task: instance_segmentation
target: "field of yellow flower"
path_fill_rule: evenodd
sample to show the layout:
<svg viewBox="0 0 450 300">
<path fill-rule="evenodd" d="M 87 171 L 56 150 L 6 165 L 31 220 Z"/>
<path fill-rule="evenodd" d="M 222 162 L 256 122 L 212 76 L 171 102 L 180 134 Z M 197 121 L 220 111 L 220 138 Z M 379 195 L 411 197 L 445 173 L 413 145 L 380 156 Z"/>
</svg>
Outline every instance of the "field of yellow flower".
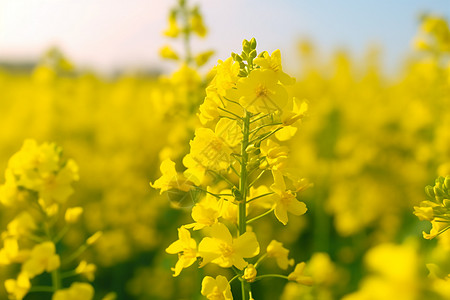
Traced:
<svg viewBox="0 0 450 300">
<path fill-rule="evenodd" d="M 210 50 L 195 54 L 190 46 L 191 39 L 208 35 L 200 8 L 181 0 L 170 10 L 165 37 L 185 46 L 179 53 L 169 44 L 161 48 L 160 56 L 179 65 L 174 73 L 160 76 L 126 75 L 113 79 L 80 70 L 58 49 L 50 49 L 30 73 L 0 68 L 0 169 L 3 174 L 0 183 L 0 299 L 105 300 L 235 299 L 328 300 L 393 300 L 450 299 L 450 177 L 450 30 L 447 20 L 433 15 L 423 15 L 415 41 L 414 54 L 394 77 L 382 74 L 376 50 L 369 53 L 365 62 L 356 64 L 346 52 L 337 52 L 326 61 L 320 60 L 314 45 L 303 41 L 297 46 L 302 68 L 295 74 L 285 73 L 283 54 L 278 50 L 271 52 L 260 49 L 254 37 L 242 42 L 242 51 L 221 58 L 207 74 L 199 70 L 215 53 Z"/>
</svg>

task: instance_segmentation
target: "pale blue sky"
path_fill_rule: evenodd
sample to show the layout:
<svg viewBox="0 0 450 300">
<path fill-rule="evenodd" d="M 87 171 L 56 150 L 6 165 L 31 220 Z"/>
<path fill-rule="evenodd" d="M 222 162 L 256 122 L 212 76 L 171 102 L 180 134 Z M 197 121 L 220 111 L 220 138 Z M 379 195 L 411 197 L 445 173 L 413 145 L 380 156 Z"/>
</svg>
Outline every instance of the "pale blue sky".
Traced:
<svg viewBox="0 0 450 300">
<path fill-rule="evenodd" d="M 297 42 L 304 36 L 315 42 L 322 55 L 327 55 L 337 48 L 344 48 L 360 59 L 370 43 L 383 46 L 384 63 L 389 68 L 400 63 L 404 54 L 408 52 L 418 24 L 417 18 L 420 13 L 426 11 L 450 17 L 450 0 L 380 0 L 376 1 L 348 0 L 344 1 L 304 0 L 191 0 L 190 3 L 199 3 L 211 32 L 205 40 L 194 40 L 194 48 L 200 50 L 213 48 L 218 51 L 214 61 L 228 57 L 231 51 L 238 51 L 243 38 L 257 37 L 260 50 L 281 49 L 286 62 L 294 63 Z M 161 31 L 165 29 L 168 9 L 176 0 L 9 0 L 0 0 L 0 59 L 13 59 L 36 58 L 51 45 L 57 45 L 78 64 L 106 71 L 123 66 L 170 66 L 161 63 L 157 56 L 158 48 L 171 40 L 161 37 Z"/>
</svg>

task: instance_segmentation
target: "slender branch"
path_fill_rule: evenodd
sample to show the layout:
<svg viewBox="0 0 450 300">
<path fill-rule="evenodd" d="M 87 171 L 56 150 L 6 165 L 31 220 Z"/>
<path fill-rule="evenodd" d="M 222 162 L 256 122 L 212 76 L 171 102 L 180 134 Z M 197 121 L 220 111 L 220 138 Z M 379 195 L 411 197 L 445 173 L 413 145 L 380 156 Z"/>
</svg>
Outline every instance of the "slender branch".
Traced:
<svg viewBox="0 0 450 300">
<path fill-rule="evenodd" d="M 274 194 L 274 192 L 270 192 L 268 193 L 267 193 L 254 197 L 247 201 L 247 203 L 251 202 L 260 198 Z"/>
<path fill-rule="evenodd" d="M 267 257 L 267 253 L 265 253 L 265 254 L 258 258 L 257 262 L 254 264 L 255 270 L 263 260 Z"/>
<path fill-rule="evenodd" d="M 256 277 L 255 280 L 256 281 L 266 278 L 280 278 L 284 279 L 289 280 L 288 277 L 288 276 L 277 274 L 264 274 L 266 275 L 261 275 Z"/>
<path fill-rule="evenodd" d="M 265 172 L 266 171 L 265 169 L 251 182 L 253 183 L 249 184 L 249 187 L 253 186 L 262 176 Z"/>
<path fill-rule="evenodd" d="M 223 108 L 219 107 L 218 108 L 218 109 L 230 114 L 236 117 L 236 118 L 241 120 L 242 118 L 236 114 Z"/>
<path fill-rule="evenodd" d="M 273 211 L 274 211 L 275 207 L 273 207 L 273 208 L 267 211 L 262 214 L 255 217 L 247 221 L 247 225 L 248 224 L 257 220 L 269 214 Z"/>
<path fill-rule="evenodd" d="M 208 170 L 208 172 L 210 172 L 219 177 L 226 182 L 232 187 L 233 187 L 236 185 L 233 183 L 224 176 L 221 174 L 217 172 L 212 170 Z"/>
</svg>

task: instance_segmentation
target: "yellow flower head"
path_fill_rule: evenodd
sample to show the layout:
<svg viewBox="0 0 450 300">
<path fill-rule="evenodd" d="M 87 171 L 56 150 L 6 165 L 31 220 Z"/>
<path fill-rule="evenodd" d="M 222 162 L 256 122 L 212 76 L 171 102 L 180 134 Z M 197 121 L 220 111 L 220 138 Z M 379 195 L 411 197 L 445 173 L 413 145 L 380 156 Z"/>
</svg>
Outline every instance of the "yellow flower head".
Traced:
<svg viewBox="0 0 450 300">
<path fill-rule="evenodd" d="M 5 172 L 5 183 L 2 185 L 0 185 L 0 203 L 1 203 L 6 206 L 12 206 L 15 202 L 20 200 L 20 191 L 18 190 L 17 183 L 15 177 L 13 173 L 9 168 Z"/>
<path fill-rule="evenodd" d="M 285 146 L 281 146 L 272 140 L 270 139 L 266 139 L 261 143 L 260 148 L 262 157 L 263 156 L 267 158 L 262 162 L 260 168 L 264 168 L 268 167 L 275 170 L 280 170 L 284 168 L 287 162 L 289 148 Z"/>
<path fill-rule="evenodd" d="M 263 55 L 254 59 L 254 64 L 261 66 L 262 69 L 267 69 L 271 70 L 275 72 L 277 76 L 279 81 L 283 84 L 287 85 L 291 85 L 295 83 L 295 79 L 289 76 L 289 75 L 282 71 L 281 54 L 280 50 L 278 49 L 273 51 L 271 55 L 268 54 L 268 52 L 263 52 Z"/>
<path fill-rule="evenodd" d="M 435 219 L 431 221 L 432 227 L 432 228 L 430 231 L 430 233 L 423 232 L 423 237 L 426 239 L 432 239 L 434 238 L 443 232 L 449 229 L 450 228 L 450 224 L 447 222 L 443 222 Z"/>
<path fill-rule="evenodd" d="M 275 215 L 280 222 L 286 225 L 288 221 L 288 212 L 298 216 L 306 213 L 307 209 L 305 203 L 301 202 L 297 200 L 295 194 L 288 190 L 286 190 L 286 186 L 283 174 L 277 170 L 273 170 L 272 172 L 274 179 L 274 183 L 271 187 L 271 190 L 275 192 L 273 198 L 276 204 L 275 209 Z"/>
<path fill-rule="evenodd" d="M 7 226 L 7 235 L 11 237 L 19 238 L 25 236 L 30 233 L 37 228 L 36 224 L 33 218 L 28 212 L 24 211 L 25 212 L 22 212 L 11 221 Z"/>
<path fill-rule="evenodd" d="M 159 53 L 162 58 L 167 59 L 178 60 L 179 58 L 178 54 L 173 50 L 173 48 L 167 45 L 160 48 Z"/>
<path fill-rule="evenodd" d="M 32 250 L 29 257 L 22 266 L 22 272 L 26 272 L 29 277 L 33 278 L 38 275 L 39 275 L 45 271 L 50 272 L 60 267 L 60 260 L 59 256 L 55 252 L 55 245 L 51 242 L 43 242 L 43 243 L 36 245 Z"/>
<path fill-rule="evenodd" d="M 267 247 L 267 256 L 275 258 L 277 263 L 280 268 L 285 270 L 286 269 L 294 264 L 294 260 L 292 259 L 288 259 L 289 251 L 289 250 L 283 247 L 283 244 L 273 239 Z"/>
<path fill-rule="evenodd" d="M 256 69 L 251 72 L 249 76 L 239 80 L 236 85 L 236 90 L 230 90 L 227 96 L 238 102 L 248 111 L 255 114 L 261 112 L 266 113 L 270 113 L 282 110 L 285 106 L 287 104 L 288 96 L 286 89 L 278 83 L 278 79 L 276 73 L 270 69 L 264 70 Z"/>
<path fill-rule="evenodd" d="M 193 230 L 197 230 L 201 229 L 205 227 L 211 226 L 216 223 L 220 214 L 220 209 L 218 200 L 214 196 L 207 194 L 204 199 L 197 203 L 192 209 L 192 217 L 195 223 L 187 225 L 186 224 L 186 228 L 193 228 Z"/>
<path fill-rule="evenodd" d="M 414 215 L 415 215 L 420 219 L 418 220 L 423 220 L 432 221 L 434 217 L 433 208 L 434 207 L 428 206 L 423 206 L 417 207 L 419 206 L 414 206 Z M 430 202 L 432 201 L 428 201 L 426 202 Z"/>
<path fill-rule="evenodd" d="M 176 18 L 176 14 L 172 13 L 169 17 L 169 26 L 163 33 L 164 35 L 168 37 L 175 38 L 179 35 L 181 31 L 178 25 Z"/>
<path fill-rule="evenodd" d="M 308 105 L 307 102 L 298 100 L 297 98 L 293 97 L 291 101 L 290 99 L 289 109 L 284 109 L 281 116 L 281 120 L 284 126 L 288 126 L 292 125 L 302 118 L 303 118 L 306 113 L 308 109 Z"/>
<path fill-rule="evenodd" d="M 52 300 L 92 300 L 94 296 L 94 288 L 89 284 L 87 283 L 75 282 L 71 284 L 70 288 L 66 289 L 59 290 L 55 292 L 52 298 Z"/>
<path fill-rule="evenodd" d="M 35 140 L 26 140 L 23 145 L 20 151 L 13 155 L 9 161 L 8 165 L 7 176 L 7 182 L 2 189 L 3 198 L 2 202 L 10 203 L 14 194 L 11 190 L 12 186 L 11 178 L 15 177 L 14 181 L 16 186 L 38 192 L 39 202 L 44 209 L 55 203 L 64 203 L 73 192 L 71 185 L 72 182 L 78 180 L 78 168 L 74 161 L 70 160 L 64 163 L 61 159 L 62 150 L 54 144 L 45 143 L 39 146 Z M 4 197 L 6 192 L 10 197 Z"/>
<path fill-rule="evenodd" d="M 204 277 L 202 284 L 201 294 L 205 296 L 207 299 L 214 300 L 232 300 L 233 298 L 231 291 L 231 288 L 226 277 L 219 275 L 215 278 L 208 276 Z"/>
<path fill-rule="evenodd" d="M 186 179 L 183 174 L 177 172 L 175 168 L 175 163 L 169 159 L 165 159 L 161 164 L 160 168 L 162 176 L 153 183 L 154 184 L 150 183 L 150 186 L 156 189 L 160 189 L 160 194 L 171 189 L 176 189 L 188 192 L 193 186 L 192 182 Z"/>
<path fill-rule="evenodd" d="M 90 264 L 88 263 L 84 260 L 82 260 L 76 268 L 75 271 L 78 274 L 80 274 L 86 277 L 89 281 L 93 281 L 95 278 L 95 273 L 97 268 L 95 264 Z"/>
<path fill-rule="evenodd" d="M 197 54 L 194 59 L 198 67 L 202 66 L 208 62 L 211 57 L 212 56 L 213 56 L 215 52 L 211 50 L 207 51 Z"/>
<path fill-rule="evenodd" d="M 199 36 L 201 37 L 205 37 L 207 33 L 207 29 L 203 21 L 203 19 L 198 10 L 194 10 L 194 12 L 191 17 L 189 21 L 190 21 L 190 25 L 192 30 Z"/>
<path fill-rule="evenodd" d="M 239 144 L 242 134 L 241 130 L 236 121 L 227 119 L 221 119 L 217 124 L 214 132 L 208 128 L 200 128 L 196 129 L 194 138 L 190 143 L 190 154 L 193 159 L 206 168 L 211 170 L 218 171 L 225 170 L 229 167 L 231 159 L 230 156 L 233 151 L 232 149 Z"/>
<path fill-rule="evenodd" d="M 303 275 L 304 269 L 306 265 L 304 262 L 302 262 L 297 264 L 293 272 L 288 275 L 288 280 L 293 281 L 295 281 L 300 284 L 311 286 L 313 283 L 313 279 L 309 276 L 307 276 Z"/>
<path fill-rule="evenodd" d="M 236 62 L 230 57 L 224 61 L 218 59 L 218 64 L 214 68 L 216 74 L 211 85 L 215 85 L 217 92 L 220 96 L 226 96 L 228 90 L 229 90 L 235 86 L 239 78 L 238 76 L 240 68 L 239 63 Z"/>
<path fill-rule="evenodd" d="M 3 241 L 3 247 L 0 251 L 0 265 L 8 265 L 14 263 L 21 263 L 25 261 L 29 256 L 30 251 L 28 250 L 19 250 L 19 245 L 17 239 L 13 238 L 5 238 Z"/>
<path fill-rule="evenodd" d="M 9 279 L 4 282 L 5 288 L 9 295 L 13 296 L 15 300 L 21 300 L 26 296 L 28 292 L 31 287 L 31 284 L 29 278 L 26 273 L 22 272 L 18 275 L 17 279 Z"/>
<path fill-rule="evenodd" d="M 242 270 L 248 265 L 244 258 L 250 258 L 258 255 L 260 250 L 256 235 L 252 232 L 246 232 L 234 240 L 226 225 L 221 223 L 217 223 L 210 228 L 210 233 L 211 237 L 206 237 L 199 243 L 199 255 L 202 259 L 201 267 L 210 262 L 217 264 L 222 267 L 227 268 L 234 266 L 241 270 Z"/>
<path fill-rule="evenodd" d="M 76 223 L 79 219 L 83 212 L 83 208 L 81 207 L 73 207 L 67 209 L 65 215 L 65 221 L 70 224 L 72 224 Z"/>
<path fill-rule="evenodd" d="M 171 268 L 174 272 L 173 276 L 176 277 L 181 273 L 182 269 L 191 266 L 197 259 L 197 245 L 195 240 L 191 238 L 190 232 L 184 227 L 178 228 L 178 233 L 179 239 L 171 244 L 166 250 L 167 253 L 172 254 L 179 254 L 178 260 L 174 268 Z"/>
</svg>

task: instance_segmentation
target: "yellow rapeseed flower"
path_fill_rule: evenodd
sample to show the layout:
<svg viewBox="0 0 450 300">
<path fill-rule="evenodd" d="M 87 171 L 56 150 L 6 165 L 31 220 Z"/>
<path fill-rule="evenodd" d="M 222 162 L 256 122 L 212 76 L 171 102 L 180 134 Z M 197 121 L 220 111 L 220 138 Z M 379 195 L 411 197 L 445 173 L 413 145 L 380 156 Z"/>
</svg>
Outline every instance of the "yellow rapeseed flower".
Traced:
<svg viewBox="0 0 450 300">
<path fill-rule="evenodd" d="M 60 267 L 60 257 L 55 253 L 56 251 L 54 243 L 50 242 L 43 242 L 43 243 L 36 245 L 32 250 L 29 257 L 22 266 L 22 272 L 26 272 L 27 275 L 31 278 L 41 274 L 45 271 L 50 272 Z"/>
<path fill-rule="evenodd" d="M 208 300 L 234 300 L 231 292 L 231 288 L 225 276 L 218 275 L 215 280 L 213 277 L 207 276 L 202 280 L 202 285 L 201 294 L 205 296 Z"/>
<path fill-rule="evenodd" d="M 237 238 L 234 239 L 226 226 L 220 222 L 211 227 L 210 233 L 211 237 L 206 237 L 199 243 L 199 254 L 202 258 L 201 267 L 210 262 L 217 264 L 222 267 L 227 268 L 234 266 L 241 270 L 242 270 L 248 265 L 244 258 L 250 258 L 258 255 L 260 250 L 256 235 L 252 232 L 246 232 Z"/>
<path fill-rule="evenodd" d="M 286 269 L 294 264 L 294 259 L 290 259 L 288 258 L 289 252 L 289 250 L 283 247 L 283 244 L 275 240 L 272 240 L 268 246 L 266 252 L 267 252 L 267 256 L 275 258 L 277 263 L 280 268 L 285 270 Z"/>
<path fill-rule="evenodd" d="M 232 90 L 226 95 L 238 102 L 249 112 L 256 114 L 260 112 L 267 113 L 272 113 L 283 109 L 287 103 L 288 97 L 287 91 L 282 85 L 278 83 L 278 78 L 275 72 L 269 69 L 265 70 L 256 69 L 251 72 L 249 76 L 239 80 L 236 85 L 236 90 Z"/>
<path fill-rule="evenodd" d="M 29 278 L 26 273 L 22 272 L 18 275 L 17 279 L 9 279 L 4 282 L 5 288 L 9 295 L 14 297 L 12 299 L 18 300 L 22 300 L 27 294 L 30 288 L 31 288 L 31 284 Z"/>
<path fill-rule="evenodd" d="M 207 194 L 204 198 L 193 207 L 191 215 L 195 223 L 186 225 L 186 228 L 193 228 L 193 230 L 199 230 L 205 227 L 211 226 L 217 222 L 220 215 L 220 209 L 218 200 L 214 196 Z"/>
<path fill-rule="evenodd" d="M 269 69 L 275 72 L 280 82 L 286 85 L 291 85 L 295 83 L 295 79 L 289 76 L 289 75 L 282 71 L 281 54 L 280 50 L 274 50 L 270 56 L 268 52 L 263 53 L 262 57 L 258 57 L 254 59 L 254 63 L 264 69 Z"/>
<path fill-rule="evenodd" d="M 279 170 L 273 170 L 272 172 L 274 179 L 274 184 L 271 185 L 271 190 L 276 193 L 272 196 L 275 202 L 275 215 L 280 222 L 286 225 L 288 221 L 288 212 L 298 216 L 306 213 L 307 209 L 306 204 L 297 200 L 295 195 L 291 190 L 286 190 L 286 186 L 283 175 Z"/>
<path fill-rule="evenodd" d="M 191 238 L 190 232 L 184 227 L 178 228 L 178 233 L 179 239 L 171 244 L 167 249 L 166 247 L 166 252 L 170 254 L 179 254 L 178 260 L 175 266 L 172 270 L 174 272 L 173 276 L 176 277 L 181 273 L 182 269 L 191 266 L 197 259 L 197 245 L 195 240 Z"/>
<path fill-rule="evenodd" d="M 175 163 L 169 159 L 165 159 L 161 164 L 160 168 L 162 176 L 153 183 L 150 182 L 150 186 L 156 189 L 160 189 L 160 194 L 171 189 L 176 189 L 184 191 L 188 191 L 193 187 L 192 182 L 186 179 L 182 173 L 178 173 L 175 168 Z"/>
<path fill-rule="evenodd" d="M 307 276 L 303 275 L 304 269 L 306 265 L 305 262 L 302 262 L 297 264 L 293 272 L 288 275 L 288 280 L 293 281 L 295 281 L 300 284 L 311 286 L 313 283 L 313 279 L 309 276 Z"/>
<path fill-rule="evenodd" d="M 160 56 L 165 59 L 167 59 L 178 60 L 179 58 L 178 54 L 173 50 L 173 48 L 168 45 L 164 45 L 166 46 L 161 47 L 159 51 Z"/>
</svg>

